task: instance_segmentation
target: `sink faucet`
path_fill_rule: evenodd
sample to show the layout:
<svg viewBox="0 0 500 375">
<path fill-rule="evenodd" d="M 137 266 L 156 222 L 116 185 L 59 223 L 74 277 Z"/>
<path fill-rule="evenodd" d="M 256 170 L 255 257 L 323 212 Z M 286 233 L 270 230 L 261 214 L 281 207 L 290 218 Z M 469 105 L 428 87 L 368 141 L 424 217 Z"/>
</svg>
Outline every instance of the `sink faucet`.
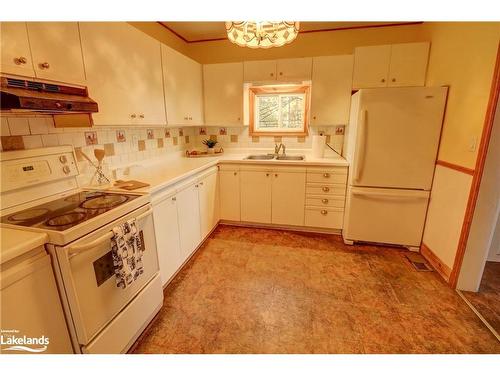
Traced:
<svg viewBox="0 0 500 375">
<path fill-rule="evenodd" d="M 282 155 L 285 156 L 286 154 L 286 146 L 282 143 L 278 144 L 280 145 L 276 144 L 275 145 L 275 156 L 277 157 L 279 154 L 280 149 L 282 149 Z"/>
</svg>

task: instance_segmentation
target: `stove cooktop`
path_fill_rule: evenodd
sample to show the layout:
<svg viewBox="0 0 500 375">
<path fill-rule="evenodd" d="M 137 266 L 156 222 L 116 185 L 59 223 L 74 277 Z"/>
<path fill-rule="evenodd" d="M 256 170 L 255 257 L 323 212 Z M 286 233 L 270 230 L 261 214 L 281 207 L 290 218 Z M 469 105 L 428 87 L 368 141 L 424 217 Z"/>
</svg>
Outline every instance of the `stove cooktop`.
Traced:
<svg viewBox="0 0 500 375">
<path fill-rule="evenodd" d="M 59 231 L 63 231 L 80 224 L 88 220 L 111 210 L 127 202 L 137 199 L 140 195 L 90 191 L 83 191 L 76 194 L 52 201 L 1 217 L 0 222 L 2 223 L 27 227 L 38 228 Z"/>
</svg>

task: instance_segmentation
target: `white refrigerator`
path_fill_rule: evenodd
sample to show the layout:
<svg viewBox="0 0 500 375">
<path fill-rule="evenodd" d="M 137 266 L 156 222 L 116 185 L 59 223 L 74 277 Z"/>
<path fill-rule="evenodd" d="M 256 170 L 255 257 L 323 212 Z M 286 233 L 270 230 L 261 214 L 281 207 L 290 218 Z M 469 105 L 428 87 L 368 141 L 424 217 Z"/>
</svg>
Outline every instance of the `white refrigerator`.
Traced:
<svg viewBox="0 0 500 375">
<path fill-rule="evenodd" d="M 345 155 L 350 164 L 343 233 L 344 242 L 348 244 L 358 241 L 400 245 L 413 249 L 420 246 L 438 149 L 447 94 L 447 87 L 419 87 L 417 88 L 397 88 L 363 89 L 354 94 L 352 98 L 349 124 L 346 130 L 346 142 Z"/>
</svg>

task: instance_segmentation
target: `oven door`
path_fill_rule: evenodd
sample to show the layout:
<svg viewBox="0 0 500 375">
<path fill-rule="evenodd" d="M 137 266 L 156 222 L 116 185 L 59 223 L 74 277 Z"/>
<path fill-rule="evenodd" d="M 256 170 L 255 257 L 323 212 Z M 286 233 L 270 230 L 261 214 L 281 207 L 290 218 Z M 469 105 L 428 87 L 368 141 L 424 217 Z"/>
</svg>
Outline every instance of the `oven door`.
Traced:
<svg viewBox="0 0 500 375">
<path fill-rule="evenodd" d="M 159 271 L 158 264 L 152 210 L 149 205 L 140 208 L 125 216 L 78 240 L 65 247 L 57 247 L 56 251 L 60 266 L 73 320 L 77 333 L 79 343 L 85 345 L 103 329 L 141 290 Z M 111 249 L 112 228 L 134 217 L 136 218 L 138 231 L 143 238 L 144 250 L 142 259 L 144 272 L 126 289 L 122 289 L 116 286 Z"/>
</svg>

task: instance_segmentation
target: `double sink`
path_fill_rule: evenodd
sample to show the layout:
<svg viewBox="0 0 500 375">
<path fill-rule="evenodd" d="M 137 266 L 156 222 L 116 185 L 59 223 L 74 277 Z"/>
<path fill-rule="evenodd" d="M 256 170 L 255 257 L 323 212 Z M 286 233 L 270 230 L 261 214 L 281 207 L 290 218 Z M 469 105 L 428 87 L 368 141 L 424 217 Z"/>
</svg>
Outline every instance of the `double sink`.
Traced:
<svg viewBox="0 0 500 375">
<path fill-rule="evenodd" d="M 272 159 L 279 160 L 293 160 L 300 161 L 305 159 L 305 157 L 301 155 L 285 155 L 265 154 L 260 154 L 256 155 L 250 155 L 244 159 L 249 160 L 274 160 Z"/>
</svg>

